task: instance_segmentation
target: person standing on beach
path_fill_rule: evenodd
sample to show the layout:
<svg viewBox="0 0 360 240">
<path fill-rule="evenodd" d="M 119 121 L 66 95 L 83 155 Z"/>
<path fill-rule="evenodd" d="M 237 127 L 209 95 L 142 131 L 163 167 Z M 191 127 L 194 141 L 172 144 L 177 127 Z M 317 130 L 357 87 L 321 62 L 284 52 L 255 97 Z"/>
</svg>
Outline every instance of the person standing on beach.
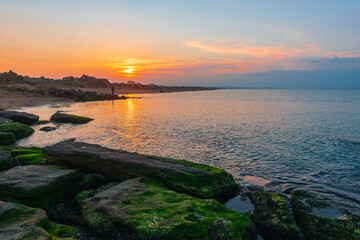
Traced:
<svg viewBox="0 0 360 240">
<path fill-rule="evenodd" d="M 111 85 L 110 83 L 109 88 L 111 88 L 112 94 L 114 96 L 115 89 L 112 83 Z"/>
</svg>

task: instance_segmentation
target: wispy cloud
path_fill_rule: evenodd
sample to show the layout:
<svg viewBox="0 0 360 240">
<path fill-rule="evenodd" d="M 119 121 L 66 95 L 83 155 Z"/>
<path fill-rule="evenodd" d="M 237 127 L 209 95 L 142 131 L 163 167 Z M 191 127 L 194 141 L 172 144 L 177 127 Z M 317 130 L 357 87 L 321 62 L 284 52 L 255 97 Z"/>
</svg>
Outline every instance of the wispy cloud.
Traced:
<svg viewBox="0 0 360 240">
<path fill-rule="evenodd" d="M 312 55 L 316 55 L 321 49 L 320 47 L 312 45 L 304 45 L 300 47 L 290 47 L 286 45 L 272 46 L 261 46 L 249 45 L 243 42 L 237 43 L 232 43 L 231 45 L 217 44 L 220 42 L 216 41 L 211 42 L 200 40 L 195 40 L 191 41 L 185 41 L 185 45 L 196 48 L 206 52 L 211 52 L 221 54 L 233 54 L 240 55 L 262 59 L 263 58 L 276 58 L 295 57 Z"/>
</svg>

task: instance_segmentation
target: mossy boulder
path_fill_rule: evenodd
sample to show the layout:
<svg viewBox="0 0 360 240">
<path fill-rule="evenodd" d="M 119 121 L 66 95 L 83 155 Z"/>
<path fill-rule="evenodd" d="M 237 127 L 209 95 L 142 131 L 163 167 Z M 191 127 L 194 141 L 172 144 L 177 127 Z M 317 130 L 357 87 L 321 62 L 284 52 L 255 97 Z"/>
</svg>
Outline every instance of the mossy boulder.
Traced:
<svg viewBox="0 0 360 240">
<path fill-rule="evenodd" d="M 23 205 L 0 201 L 0 239 L 5 240 L 27 239 L 46 240 L 57 239 L 59 240 L 63 238 L 70 239 L 76 235 L 77 231 L 75 227 L 55 223 L 50 221 L 47 216 L 45 211 L 41 209 L 28 207 Z"/>
<path fill-rule="evenodd" d="M 0 132 L 0 145 L 8 145 L 12 144 L 16 141 L 16 137 L 14 133 L 10 132 Z"/>
<path fill-rule="evenodd" d="M 170 188 L 180 192 L 186 193 L 203 198 L 215 198 L 221 196 L 235 194 L 238 190 L 238 185 L 234 180 L 232 175 L 221 169 L 202 164 L 193 163 L 188 161 L 156 157 L 130 153 L 125 151 L 109 149 L 98 145 L 76 142 L 72 140 L 67 140 L 45 148 L 45 153 L 51 156 L 56 156 L 63 161 L 90 171 L 98 172 L 110 178 L 122 180 L 127 179 L 144 176 L 155 178 L 163 182 Z"/>
<path fill-rule="evenodd" d="M 299 225 L 306 239 L 333 240 L 360 240 L 360 223 L 352 216 L 343 217 L 339 219 L 334 219 L 326 217 L 321 217 L 314 214 L 313 209 L 316 208 L 328 208 L 330 205 L 324 201 L 316 199 L 314 195 L 304 191 L 299 190 L 292 192 L 292 205 L 296 221 Z"/>
<path fill-rule="evenodd" d="M 15 167 L 3 172 L 0 172 L 0 200 L 25 204 L 32 207 L 38 207 L 46 209 L 59 202 L 66 196 L 74 193 L 82 176 L 81 173 L 75 170 L 68 170 L 60 168 L 56 166 L 49 166 L 30 165 L 26 166 L 21 166 Z"/>
<path fill-rule="evenodd" d="M 239 239 L 254 239 L 256 232 L 255 226 L 247 215 L 231 211 L 215 200 L 206 200 L 179 193 L 168 189 L 161 182 L 147 178 L 137 178 L 122 182 L 106 190 L 99 192 L 89 199 L 82 210 L 84 219 L 90 226 L 101 234 L 107 234 L 111 235 L 117 239 L 131 235 L 134 239 L 224 239 L 234 240 Z"/>
<path fill-rule="evenodd" d="M 33 133 L 34 133 L 34 130 L 29 126 L 24 124 L 18 123 L 6 123 L 4 124 L 0 124 L 0 132 L 10 132 L 14 134 L 17 140 L 28 137 L 29 136 Z"/>
<path fill-rule="evenodd" d="M 28 125 L 31 125 L 35 123 L 39 120 L 39 116 L 32 114 L 26 113 L 26 112 L 8 111 L 0 111 L 0 116 L 4 118 L 10 119 L 14 121 Z"/>
<path fill-rule="evenodd" d="M 50 121 L 61 123 L 67 123 L 80 124 L 84 124 L 89 122 L 93 120 L 93 119 L 85 117 L 74 115 L 64 113 L 60 111 L 58 111 L 53 115 L 51 116 Z"/>
<path fill-rule="evenodd" d="M 266 239 L 275 239 L 292 240 L 301 239 L 300 231 L 290 216 L 288 209 L 286 200 L 284 196 L 279 193 L 275 192 L 266 192 L 262 190 L 258 190 L 249 193 L 249 197 L 254 205 L 255 207 L 253 214 L 254 220 L 259 230 L 259 233 Z"/>
</svg>

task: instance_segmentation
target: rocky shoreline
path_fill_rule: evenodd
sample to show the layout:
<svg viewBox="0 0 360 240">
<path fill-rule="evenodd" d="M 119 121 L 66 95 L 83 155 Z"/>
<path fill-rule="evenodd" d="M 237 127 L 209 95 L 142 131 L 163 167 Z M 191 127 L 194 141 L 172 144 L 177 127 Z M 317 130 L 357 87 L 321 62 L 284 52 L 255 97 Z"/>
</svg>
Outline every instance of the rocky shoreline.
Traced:
<svg viewBox="0 0 360 240">
<path fill-rule="evenodd" d="M 330 204 L 320 200 L 311 193 L 298 190 L 288 193 L 290 198 L 280 193 L 254 189 L 247 194 L 255 208 L 253 212 L 240 213 L 226 208 L 222 203 L 239 193 L 239 187 L 230 174 L 221 169 L 188 161 L 151 156 L 106 148 L 101 146 L 68 140 L 43 148 L 15 146 L 16 141 L 29 136 L 34 132 L 30 125 L 41 124 L 37 115 L 19 112 L 0 110 L 0 239 L 164 239 L 256 239 L 258 234 L 265 239 L 360 239 L 360 218 L 347 213 L 338 218 L 324 217 L 316 213 L 321 209 L 330 209 Z M 85 124 L 94 119 L 58 112 L 51 117 L 50 121 L 67 124 Z"/>
</svg>

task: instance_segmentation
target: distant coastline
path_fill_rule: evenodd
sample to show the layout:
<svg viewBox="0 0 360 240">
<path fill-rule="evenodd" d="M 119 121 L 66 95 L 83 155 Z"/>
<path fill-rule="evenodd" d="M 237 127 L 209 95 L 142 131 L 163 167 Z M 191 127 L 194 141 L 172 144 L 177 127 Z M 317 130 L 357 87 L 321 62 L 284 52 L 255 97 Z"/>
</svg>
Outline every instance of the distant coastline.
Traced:
<svg viewBox="0 0 360 240">
<path fill-rule="evenodd" d="M 127 97 L 121 95 L 135 94 L 158 93 L 183 92 L 188 91 L 201 91 L 214 90 L 218 88 L 187 86 L 166 86 L 153 84 L 147 85 L 142 84 L 131 81 L 127 83 L 110 83 L 107 79 L 103 79 L 85 75 L 79 78 L 70 76 L 60 79 L 54 79 L 42 77 L 37 78 L 19 75 L 11 70 L 8 72 L 0 73 L 0 108 L 5 109 L 18 109 L 22 107 L 39 106 L 47 104 L 55 104 L 92 101 L 125 99 Z M 112 94 L 112 88 L 114 91 Z"/>
</svg>

